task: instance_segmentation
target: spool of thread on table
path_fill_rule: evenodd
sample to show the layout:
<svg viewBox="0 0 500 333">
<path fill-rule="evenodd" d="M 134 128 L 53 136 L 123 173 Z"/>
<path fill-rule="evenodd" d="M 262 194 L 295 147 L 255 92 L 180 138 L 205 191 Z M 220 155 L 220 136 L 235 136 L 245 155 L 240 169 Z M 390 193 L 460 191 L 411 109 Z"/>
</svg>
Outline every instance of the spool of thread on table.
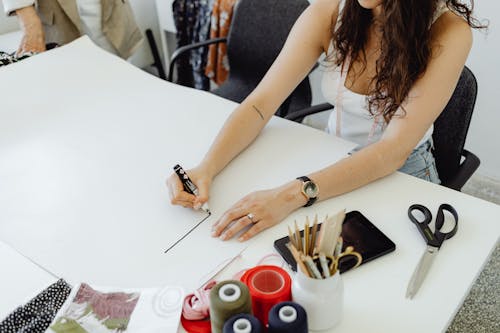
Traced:
<svg viewBox="0 0 500 333">
<path fill-rule="evenodd" d="M 226 321 L 223 327 L 223 333 L 263 333 L 264 331 L 263 327 L 261 323 L 257 318 L 252 315 L 248 314 L 239 314 L 232 317 Z"/>
<path fill-rule="evenodd" d="M 294 302 L 282 302 L 276 305 L 269 311 L 269 320 L 268 333 L 287 333 L 291 332 L 298 333 L 308 333 L 307 315 L 303 307 Z"/>
<path fill-rule="evenodd" d="M 291 279 L 289 275 L 286 271 L 279 267 L 271 265 L 260 265 L 246 271 L 244 275 L 241 277 L 241 281 L 247 285 L 249 289 L 252 302 L 252 306 L 253 314 L 262 322 L 263 326 L 267 326 L 268 322 L 268 317 L 270 309 L 276 304 L 282 302 L 291 300 Z"/>
<path fill-rule="evenodd" d="M 244 313 L 251 314 L 252 308 L 250 295 L 246 285 L 239 281 L 233 280 L 224 281 L 216 285 L 210 292 L 210 313 L 212 333 L 222 333 L 222 329 L 225 322 L 234 315 Z"/>
</svg>

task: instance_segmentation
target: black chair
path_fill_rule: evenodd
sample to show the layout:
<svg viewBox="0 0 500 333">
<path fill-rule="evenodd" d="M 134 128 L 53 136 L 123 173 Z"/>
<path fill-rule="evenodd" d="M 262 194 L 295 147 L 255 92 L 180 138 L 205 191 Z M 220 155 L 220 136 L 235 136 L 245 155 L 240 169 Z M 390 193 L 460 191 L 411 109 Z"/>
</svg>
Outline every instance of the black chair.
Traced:
<svg viewBox="0 0 500 333">
<path fill-rule="evenodd" d="M 235 8 L 230 30 L 227 38 L 217 38 L 181 47 L 174 52 L 169 69 L 168 80 L 172 82 L 175 64 L 178 59 L 192 49 L 222 42 L 227 42 L 227 56 L 230 68 L 228 79 L 219 87 L 211 92 L 215 94 L 239 103 L 243 101 L 256 87 L 270 67 L 280 52 L 293 25 L 302 12 L 306 9 L 309 4 L 308 0 L 239 0 Z M 275 114 L 282 117 L 290 112 L 310 107 L 312 98 L 309 79 L 305 78 L 297 87 Z"/>
<path fill-rule="evenodd" d="M 448 103 L 441 114 L 434 123 L 433 142 L 434 140 L 434 154 L 438 172 L 442 185 L 459 191 L 480 165 L 480 161 L 478 157 L 464 148 L 464 146 L 476 100 L 477 92 L 477 81 L 474 75 L 469 68 L 464 67 L 456 87 Z M 328 103 L 319 104 L 290 114 L 285 117 L 287 119 L 300 122 L 305 116 L 328 110 L 334 107 Z"/>
</svg>

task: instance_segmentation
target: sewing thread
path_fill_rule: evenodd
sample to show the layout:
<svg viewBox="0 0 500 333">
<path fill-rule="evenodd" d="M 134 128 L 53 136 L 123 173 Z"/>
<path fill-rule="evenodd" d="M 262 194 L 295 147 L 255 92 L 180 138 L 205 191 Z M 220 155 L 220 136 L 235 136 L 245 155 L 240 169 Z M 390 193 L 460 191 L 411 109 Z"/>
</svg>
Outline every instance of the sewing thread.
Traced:
<svg viewBox="0 0 500 333">
<path fill-rule="evenodd" d="M 271 265 L 260 265 L 246 271 L 241 278 L 241 281 L 247 285 L 249 289 L 252 302 L 252 309 L 255 316 L 261 321 L 264 326 L 267 326 L 268 322 L 268 315 L 271 308 L 278 303 L 291 300 L 291 287 L 292 283 L 289 275 L 286 271 L 279 267 Z"/>
<path fill-rule="evenodd" d="M 226 321 L 223 327 L 223 333 L 264 333 L 263 327 L 261 323 L 257 318 L 252 315 L 248 314 L 237 314 Z"/>
<path fill-rule="evenodd" d="M 210 292 L 210 314 L 212 333 L 221 333 L 225 322 L 234 315 L 244 313 L 251 314 L 252 310 L 251 298 L 247 286 L 241 282 L 236 280 L 229 280 L 218 283 Z"/>
<path fill-rule="evenodd" d="M 272 307 L 269 313 L 269 320 L 268 333 L 308 333 L 307 314 L 303 307 L 297 303 L 293 302 L 281 302 Z"/>
</svg>

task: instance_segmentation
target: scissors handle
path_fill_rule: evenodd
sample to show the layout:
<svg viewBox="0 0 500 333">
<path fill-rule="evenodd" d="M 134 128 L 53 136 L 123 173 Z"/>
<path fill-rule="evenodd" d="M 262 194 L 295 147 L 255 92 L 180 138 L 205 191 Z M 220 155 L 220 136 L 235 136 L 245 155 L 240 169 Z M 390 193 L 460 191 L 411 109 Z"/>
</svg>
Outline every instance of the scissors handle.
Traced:
<svg viewBox="0 0 500 333">
<path fill-rule="evenodd" d="M 417 226 L 417 228 L 428 245 L 436 246 L 433 244 L 437 243 L 436 237 L 430 228 L 429 225 L 432 220 L 432 214 L 428 208 L 422 205 L 418 204 L 414 204 L 409 207 L 408 212 L 409 219 Z M 424 215 L 424 219 L 422 220 L 417 219 L 413 213 L 415 210 L 420 212 Z"/>
<path fill-rule="evenodd" d="M 448 204 L 441 204 L 439 208 L 437 213 L 435 226 L 436 226 L 434 234 L 439 245 L 438 247 L 440 247 L 444 241 L 444 240 L 449 239 L 455 235 L 457 231 L 458 227 L 458 214 L 454 208 L 454 207 Z M 448 211 L 454 218 L 454 226 L 452 230 L 444 233 L 440 230 L 443 226 L 445 218 L 444 211 Z"/>
</svg>

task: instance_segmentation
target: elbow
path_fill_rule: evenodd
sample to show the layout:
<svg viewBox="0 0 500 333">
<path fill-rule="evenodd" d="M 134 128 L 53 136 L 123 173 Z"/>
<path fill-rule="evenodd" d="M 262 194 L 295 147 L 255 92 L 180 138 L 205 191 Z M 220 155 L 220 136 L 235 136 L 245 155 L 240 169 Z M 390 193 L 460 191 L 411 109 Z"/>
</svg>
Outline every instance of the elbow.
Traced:
<svg viewBox="0 0 500 333">
<path fill-rule="evenodd" d="M 399 142 L 392 140 L 384 140 L 378 142 L 385 147 L 381 150 L 385 152 L 383 155 L 383 162 L 385 166 L 387 173 L 390 174 L 395 172 L 404 166 L 406 162 L 412 151 L 412 149 L 406 147 Z"/>
</svg>

